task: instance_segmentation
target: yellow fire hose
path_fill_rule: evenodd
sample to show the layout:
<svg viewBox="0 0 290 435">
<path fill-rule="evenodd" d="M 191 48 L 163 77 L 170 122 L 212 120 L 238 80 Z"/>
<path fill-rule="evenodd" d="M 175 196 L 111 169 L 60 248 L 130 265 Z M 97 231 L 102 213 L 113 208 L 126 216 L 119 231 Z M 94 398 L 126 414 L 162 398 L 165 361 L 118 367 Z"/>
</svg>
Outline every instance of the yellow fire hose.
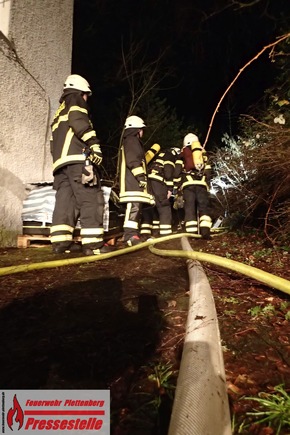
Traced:
<svg viewBox="0 0 290 435">
<path fill-rule="evenodd" d="M 230 413 L 227 400 L 224 369 L 217 318 L 214 304 L 211 303 L 211 289 L 204 273 L 198 266 L 193 269 L 189 267 L 190 273 L 191 300 L 188 317 L 185 339 L 174 404 L 170 423 L 169 434 L 180 435 L 211 433 L 215 432 L 219 435 L 227 435 L 231 434 L 230 419 Z M 185 233 L 162 237 L 145 242 L 135 246 L 121 249 L 105 254 L 94 256 L 71 258 L 45 262 L 11 266 L 0 268 L 0 277 L 2 276 L 35 270 L 87 263 L 103 260 L 134 252 L 147 247 L 154 255 L 185 258 L 191 260 L 211 263 L 247 276 L 290 295 L 290 281 L 236 261 L 210 254 L 193 251 L 188 241 L 189 237 L 201 238 L 198 236 Z M 177 238 L 183 238 L 183 250 L 158 249 L 153 245 L 172 240 Z M 204 316 L 197 316 L 195 312 L 202 312 Z M 209 319 L 204 323 L 204 318 Z"/>
<path fill-rule="evenodd" d="M 263 283 L 269 286 L 286 293 L 290 295 L 290 281 L 259 269 L 252 266 L 246 265 L 237 261 L 215 255 L 201 252 L 193 251 L 169 250 L 164 250 L 158 249 L 153 246 L 149 246 L 150 251 L 156 255 L 165 256 L 183 257 L 189 259 L 207 262 L 240 273 Z"/>
<path fill-rule="evenodd" d="M 290 281 L 259 269 L 236 261 L 215 255 L 194 251 L 168 250 L 155 248 L 155 244 L 172 240 L 176 238 L 187 237 L 200 238 L 200 236 L 182 233 L 162 237 L 145 242 L 135 246 L 121 249 L 106 254 L 57 260 L 45 262 L 17 265 L 0 268 L 0 277 L 2 276 L 35 270 L 87 263 L 108 259 L 136 251 L 148 247 L 154 255 L 180 257 L 211 263 L 216 265 L 250 277 L 267 285 L 290 295 Z"/>
<path fill-rule="evenodd" d="M 161 237 L 160 238 L 151 240 L 132 247 L 123 248 L 109 253 L 104 254 L 81 257 L 69 258 L 44 262 L 37 263 L 25 264 L 0 268 L 0 277 L 2 276 L 36 270 L 52 268 L 93 262 L 107 259 L 115 257 L 142 249 L 154 243 L 164 242 L 176 238 L 180 238 L 189 234 L 173 234 L 173 235 Z M 200 238 L 200 236 L 193 235 L 191 237 Z"/>
</svg>

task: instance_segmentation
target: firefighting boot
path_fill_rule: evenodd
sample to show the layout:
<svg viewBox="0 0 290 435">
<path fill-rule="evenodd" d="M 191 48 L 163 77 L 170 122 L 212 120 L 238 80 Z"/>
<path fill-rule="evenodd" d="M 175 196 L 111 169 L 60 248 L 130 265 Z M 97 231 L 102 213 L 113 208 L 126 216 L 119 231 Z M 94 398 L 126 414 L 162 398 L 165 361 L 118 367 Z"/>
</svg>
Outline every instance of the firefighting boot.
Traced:
<svg viewBox="0 0 290 435">
<path fill-rule="evenodd" d="M 73 242 L 59 242 L 57 243 L 52 243 L 52 252 L 55 254 L 70 253 L 74 253 L 81 252 L 81 245 Z"/>
<path fill-rule="evenodd" d="M 91 247 L 87 247 L 83 246 L 82 249 L 84 255 L 87 256 L 98 255 L 108 253 L 115 251 L 115 247 L 107 244 L 108 243 L 104 243 L 103 246 L 102 246 L 98 248 Z"/>
<path fill-rule="evenodd" d="M 201 229 L 200 227 L 200 234 L 202 238 L 202 239 L 209 240 L 211 238 L 210 235 L 210 228 L 206 227 L 202 227 Z"/>
<path fill-rule="evenodd" d="M 130 246 L 135 246 L 141 243 L 142 243 L 142 241 L 138 235 L 135 235 L 133 236 L 126 242 L 127 246 L 132 247 Z"/>
</svg>

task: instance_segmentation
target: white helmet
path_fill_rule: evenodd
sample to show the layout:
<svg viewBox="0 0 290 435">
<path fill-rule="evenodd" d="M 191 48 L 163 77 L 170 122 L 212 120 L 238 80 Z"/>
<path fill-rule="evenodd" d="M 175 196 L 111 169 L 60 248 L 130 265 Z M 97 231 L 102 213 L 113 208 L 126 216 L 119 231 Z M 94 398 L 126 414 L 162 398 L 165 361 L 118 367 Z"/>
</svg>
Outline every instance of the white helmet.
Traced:
<svg viewBox="0 0 290 435">
<path fill-rule="evenodd" d="M 125 129 L 132 128 L 141 128 L 146 127 L 142 118 L 138 117 L 139 116 L 132 115 L 127 118 L 125 122 Z"/>
<path fill-rule="evenodd" d="M 194 134 L 192 133 L 187 134 L 184 138 L 183 143 L 183 147 L 190 146 L 194 142 L 199 142 L 199 141 L 198 137 Z"/>
<path fill-rule="evenodd" d="M 85 80 L 82 76 L 74 74 L 75 75 L 69 75 L 66 80 L 64 84 L 64 90 L 67 89 L 74 89 L 90 94 L 88 95 L 92 95 L 92 90 L 91 92 L 90 86 L 86 79 Z"/>
</svg>

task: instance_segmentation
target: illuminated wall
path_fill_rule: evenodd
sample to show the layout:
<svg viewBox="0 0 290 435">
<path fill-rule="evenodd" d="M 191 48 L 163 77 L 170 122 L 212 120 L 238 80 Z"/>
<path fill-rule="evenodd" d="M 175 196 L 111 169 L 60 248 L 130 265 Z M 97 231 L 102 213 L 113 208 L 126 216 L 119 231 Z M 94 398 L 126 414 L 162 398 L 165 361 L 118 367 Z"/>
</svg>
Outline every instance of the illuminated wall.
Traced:
<svg viewBox="0 0 290 435">
<path fill-rule="evenodd" d="M 7 37 L 8 37 L 9 27 L 10 13 L 11 1 L 9 0 L 0 0 L 0 31 Z"/>
<path fill-rule="evenodd" d="M 0 246 L 16 245 L 16 235 L 21 233 L 22 229 L 21 214 L 23 200 L 26 194 L 25 187 L 29 182 L 52 181 L 51 160 L 49 148 L 50 126 L 52 116 L 57 107 L 63 84 L 66 77 L 71 71 L 73 15 L 73 0 L 0 0 L 0 100 L 1 104 L 0 133 Z"/>
</svg>

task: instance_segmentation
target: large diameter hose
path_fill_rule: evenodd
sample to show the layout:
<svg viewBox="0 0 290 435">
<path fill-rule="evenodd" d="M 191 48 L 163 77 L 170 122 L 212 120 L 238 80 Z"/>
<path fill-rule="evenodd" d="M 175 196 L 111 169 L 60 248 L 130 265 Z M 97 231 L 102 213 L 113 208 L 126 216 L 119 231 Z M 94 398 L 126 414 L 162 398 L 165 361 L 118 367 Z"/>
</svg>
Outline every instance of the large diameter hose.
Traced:
<svg viewBox="0 0 290 435">
<path fill-rule="evenodd" d="M 189 307 L 182 355 L 168 435 L 231 435 L 231 423 L 228 399 L 226 387 L 226 380 L 217 315 L 211 288 L 201 265 L 198 261 L 188 260 L 187 264 L 189 279 Z M 191 248 L 187 239 L 182 238 L 182 249 L 190 250 Z"/>
<path fill-rule="evenodd" d="M 152 253 L 163 256 L 169 256 L 182 257 L 200 261 L 208 262 L 234 271 L 250 277 L 278 290 L 290 294 L 290 282 L 287 280 L 274 275 L 256 268 L 236 261 L 210 254 L 194 251 L 166 250 L 161 250 L 154 247 L 155 244 L 168 241 L 176 238 L 187 237 L 200 238 L 200 236 L 186 233 L 182 233 L 162 237 L 145 242 L 135 246 L 121 249 L 106 254 L 57 260 L 45 262 L 17 265 L 0 268 L 0 277 L 2 276 L 35 270 L 73 265 L 78 264 L 88 263 L 115 257 L 142 249 L 148 246 Z"/>
<path fill-rule="evenodd" d="M 236 261 L 211 254 L 201 252 L 193 251 L 167 250 L 163 250 L 155 248 L 155 246 L 148 246 L 151 252 L 157 255 L 164 256 L 168 256 L 183 257 L 189 259 L 208 262 L 227 269 L 240 273 L 263 283 L 270 287 L 274 288 L 290 295 L 290 281 L 259 269 Z"/>
</svg>

